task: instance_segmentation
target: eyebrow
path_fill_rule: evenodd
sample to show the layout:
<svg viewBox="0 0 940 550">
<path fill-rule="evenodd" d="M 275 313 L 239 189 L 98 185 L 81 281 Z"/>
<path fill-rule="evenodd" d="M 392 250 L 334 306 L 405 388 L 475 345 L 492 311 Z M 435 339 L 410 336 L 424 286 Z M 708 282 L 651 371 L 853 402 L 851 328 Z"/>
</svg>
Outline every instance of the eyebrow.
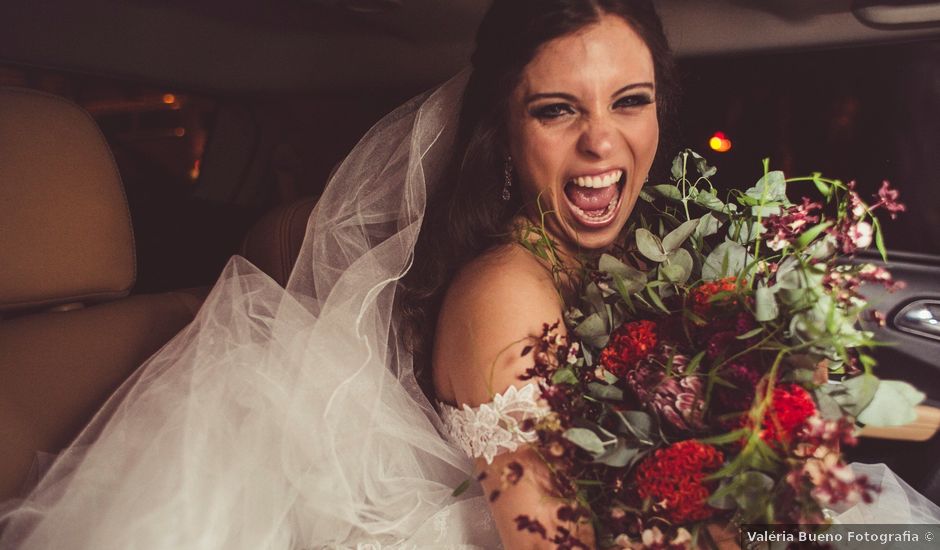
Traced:
<svg viewBox="0 0 940 550">
<path fill-rule="evenodd" d="M 551 98 L 562 99 L 573 102 L 578 101 L 575 95 L 562 92 L 546 92 L 544 93 L 537 93 L 528 95 L 525 99 L 525 103 L 528 104 L 538 100 Z M 633 89 L 641 88 L 645 88 L 653 91 L 655 88 L 653 84 L 648 82 L 628 84 L 614 92 L 611 97 L 615 97 Z"/>
</svg>

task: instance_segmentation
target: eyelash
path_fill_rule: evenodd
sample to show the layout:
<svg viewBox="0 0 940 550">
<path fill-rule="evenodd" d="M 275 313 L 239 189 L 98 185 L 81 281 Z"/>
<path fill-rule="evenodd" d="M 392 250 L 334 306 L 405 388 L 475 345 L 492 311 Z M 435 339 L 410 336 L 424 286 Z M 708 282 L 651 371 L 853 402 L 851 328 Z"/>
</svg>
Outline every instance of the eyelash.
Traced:
<svg viewBox="0 0 940 550">
<path fill-rule="evenodd" d="M 634 95 L 626 96 L 619 99 L 614 106 L 634 107 L 638 107 L 647 105 L 653 102 L 653 100 L 649 95 L 643 94 L 636 94 Z"/>
<path fill-rule="evenodd" d="M 574 114 L 574 109 L 571 105 L 564 103 L 557 103 L 539 107 L 532 112 L 533 116 L 541 120 L 551 120 L 559 118 L 567 114 Z M 636 94 L 619 98 L 614 104 L 614 108 L 626 108 L 641 107 L 650 104 L 653 100 L 649 95 L 643 94 Z"/>
</svg>

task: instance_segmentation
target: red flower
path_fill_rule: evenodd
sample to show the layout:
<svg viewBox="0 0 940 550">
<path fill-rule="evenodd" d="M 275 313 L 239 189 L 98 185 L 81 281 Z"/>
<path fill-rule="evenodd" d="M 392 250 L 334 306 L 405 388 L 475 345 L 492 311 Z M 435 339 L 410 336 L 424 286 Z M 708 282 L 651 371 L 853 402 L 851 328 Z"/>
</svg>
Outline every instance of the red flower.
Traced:
<svg viewBox="0 0 940 550">
<path fill-rule="evenodd" d="M 816 408 L 811 396 L 804 388 L 795 384 L 785 384 L 774 388 L 772 400 L 769 408 L 765 411 L 761 436 L 763 440 L 769 443 L 779 443 L 786 444 L 794 439 L 797 434 L 802 430 L 809 418 L 816 414 Z"/>
<path fill-rule="evenodd" d="M 604 368 L 615 375 L 621 377 L 643 359 L 653 352 L 657 344 L 657 326 L 654 322 L 645 320 L 625 323 L 616 329 L 612 334 L 606 347 L 601 351 L 599 361 Z"/>
<path fill-rule="evenodd" d="M 694 289 L 691 294 L 693 302 L 692 308 L 695 313 L 701 316 L 706 316 L 710 311 L 713 302 L 712 297 L 721 292 L 734 292 L 738 286 L 737 277 L 728 277 L 722 279 L 703 283 Z"/>
<path fill-rule="evenodd" d="M 712 491 L 703 479 L 718 470 L 724 461 L 723 454 L 713 447 L 695 440 L 685 440 L 658 450 L 639 465 L 636 476 L 639 497 L 653 501 L 653 509 L 674 523 L 684 523 L 706 519 L 718 512 L 706 503 Z"/>
</svg>

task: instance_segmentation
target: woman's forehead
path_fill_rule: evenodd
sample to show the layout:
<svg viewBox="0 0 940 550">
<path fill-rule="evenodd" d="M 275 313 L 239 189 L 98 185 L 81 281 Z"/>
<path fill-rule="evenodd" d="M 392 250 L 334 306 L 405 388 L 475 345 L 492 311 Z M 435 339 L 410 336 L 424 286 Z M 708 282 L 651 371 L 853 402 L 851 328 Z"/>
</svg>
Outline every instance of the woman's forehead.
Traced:
<svg viewBox="0 0 940 550">
<path fill-rule="evenodd" d="M 650 51 L 641 37 L 621 17 L 606 15 L 598 23 L 587 26 L 574 33 L 553 40 L 543 45 L 521 75 L 520 90 L 524 95 L 554 91 L 571 93 L 619 89 L 626 85 L 645 82 L 653 83 L 655 71 Z"/>
</svg>

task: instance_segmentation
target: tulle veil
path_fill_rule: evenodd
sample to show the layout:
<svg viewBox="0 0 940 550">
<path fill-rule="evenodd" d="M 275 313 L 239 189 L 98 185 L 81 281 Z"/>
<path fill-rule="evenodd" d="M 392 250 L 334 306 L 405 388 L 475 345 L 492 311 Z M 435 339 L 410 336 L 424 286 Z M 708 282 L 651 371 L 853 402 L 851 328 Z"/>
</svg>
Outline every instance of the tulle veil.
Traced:
<svg viewBox="0 0 940 550">
<path fill-rule="evenodd" d="M 472 474 L 469 459 L 441 437 L 438 416 L 415 382 L 410 355 L 399 343 L 393 310 L 398 279 L 408 270 L 428 195 L 440 181 L 453 144 L 460 100 L 469 73 L 465 71 L 436 89 L 407 102 L 375 125 L 337 169 L 310 217 L 301 254 L 285 290 L 243 258 L 231 259 L 193 323 L 153 356 L 117 392 L 67 451 L 58 457 L 27 499 L 3 507 L 1 548 L 67 548 L 122 549 L 193 548 L 463 548 L 499 546 L 485 503 L 479 493 L 453 497 L 452 491 Z"/>
</svg>

